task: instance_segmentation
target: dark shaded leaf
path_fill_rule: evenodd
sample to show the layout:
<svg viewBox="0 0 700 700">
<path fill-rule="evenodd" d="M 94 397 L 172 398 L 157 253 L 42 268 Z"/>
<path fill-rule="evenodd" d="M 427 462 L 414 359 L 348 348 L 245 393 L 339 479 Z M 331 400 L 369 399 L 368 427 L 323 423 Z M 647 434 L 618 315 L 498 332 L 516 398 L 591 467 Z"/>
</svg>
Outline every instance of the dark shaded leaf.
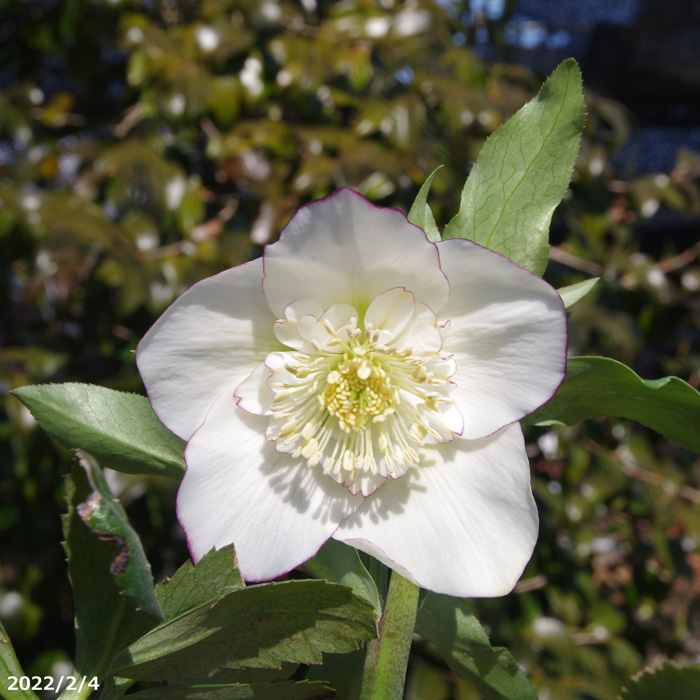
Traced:
<svg viewBox="0 0 700 700">
<path fill-rule="evenodd" d="M 4 698 L 10 698 L 20 700 L 37 700 L 37 695 L 31 690 L 22 690 L 19 686 L 13 687 L 10 691 L 10 675 L 20 679 L 25 674 L 17 658 L 13 647 L 1 621 L 0 622 L 0 696 Z"/>
<path fill-rule="evenodd" d="M 324 683 L 302 681 L 304 682 L 281 682 L 265 684 L 251 684 L 173 685 L 145 690 L 129 695 L 134 700 L 338 700 L 338 695 Z"/>
<path fill-rule="evenodd" d="M 316 556 L 302 565 L 303 569 L 316 578 L 329 580 L 351 587 L 357 596 L 361 597 L 373 606 L 377 618 L 381 616 L 381 605 L 379 595 L 374 581 L 360 559 L 358 552 L 355 548 L 330 538 L 324 545 Z"/>
<path fill-rule="evenodd" d="M 371 605 L 353 594 L 351 588 L 321 581 L 288 581 L 260 585 L 234 590 L 215 601 L 204 604 L 158 626 L 129 647 L 113 662 L 112 673 L 117 676 L 140 679 L 178 681 L 209 676 L 224 668 L 277 668 L 284 661 L 296 663 L 321 663 L 322 652 L 347 653 L 375 635 L 374 613 Z"/>
<path fill-rule="evenodd" d="M 132 530 L 122 507 L 112 494 L 99 466 L 89 454 L 79 453 L 79 460 L 66 482 L 69 511 L 62 517 L 70 576 L 74 592 L 76 639 L 75 667 L 86 677 L 103 676 L 113 656 L 161 620 L 162 614 L 155 594 L 150 567 L 137 534 Z"/>
<path fill-rule="evenodd" d="M 648 670 L 636 676 L 622 692 L 621 700 L 658 700 L 662 698 L 668 698 L 674 700 L 697 700 L 700 696 L 700 665 L 679 667 L 671 663 L 667 663 L 655 670 Z"/>
</svg>

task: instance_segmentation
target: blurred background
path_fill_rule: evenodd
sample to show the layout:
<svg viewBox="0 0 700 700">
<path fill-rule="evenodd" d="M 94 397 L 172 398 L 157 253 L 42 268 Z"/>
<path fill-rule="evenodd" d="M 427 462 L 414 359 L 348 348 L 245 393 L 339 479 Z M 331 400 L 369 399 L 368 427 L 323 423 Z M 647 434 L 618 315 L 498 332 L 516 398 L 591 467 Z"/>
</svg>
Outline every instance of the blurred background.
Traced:
<svg viewBox="0 0 700 700">
<path fill-rule="evenodd" d="M 199 279 L 258 256 L 300 205 L 347 185 L 381 205 L 408 210 L 423 180 L 440 163 L 445 166 L 434 183 L 431 204 L 441 226 L 457 211 L 461 187 L 485 138 L 532 96 L 559 61 L 574 55 L 584 72 L 588 120 L 572 185 L 552 224 L 552 260 L 545 277 L 557 287 L 601 275 L 597 288 L 571 311 L 570 354 L 602 354 L 625 362 L 646 379 L 676 374 L 697 387 L 700 381 L 700 6 L 694 0 L 340 0 L 0 0 L 0 614 L 27 674 L 69 673 L 73 647 L 72 599 L 62 547 L 63 478 L 72 456 L 52 443 L 9 391 L 29 383 L 83 381 L 143 393 L 132 355 L 139 339 L 173 299 Z M 700 462 L 696 455 L 627 420 L 599 419 L 567 429 L 529 429 L 526 436 L 541 519 L 540 543 L 516 591 L 503 599 L 470 601 L 495 644 L 506 645 L 526 670 L 542 699 L 614 699 L 631 674 L 667 659 L 700 664 Z M 174 515 L 174 482 L 112 474 L 110 478 L 146 548 L 157 581 L 172 573 L 189 556 Z M 416 639 L 406 697 L 415 700 L 468 700 L 480 697 L 448 671 L 434 648 Z"/>
</svg>

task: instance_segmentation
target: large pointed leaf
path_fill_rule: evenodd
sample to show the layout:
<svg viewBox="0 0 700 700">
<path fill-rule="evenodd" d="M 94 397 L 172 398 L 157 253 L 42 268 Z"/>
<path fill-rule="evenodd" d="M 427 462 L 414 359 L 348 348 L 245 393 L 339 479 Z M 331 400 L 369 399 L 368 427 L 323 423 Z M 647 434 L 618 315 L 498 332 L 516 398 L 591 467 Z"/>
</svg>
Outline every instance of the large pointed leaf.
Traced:
<svg viewBox="0 0 700 700">
<path fill-rule="evenodd" d="M 378 591 L 374 581 L 360 559 L 358 552 L 355 548 L 333 539 L 329 539 L 315 557 L 303 564 L 302 568 L 315 578 L 325 579 L 350 586 L 358 596 L 365 599 L 373 606 L 377 618 L 381 617 L 381 604 Z"/>
<path fill-rule="evenodd" d="M 151 572 L 138 536 L 129 525 L 124 510 L 112 494 L 99 466 L 91 456 L 79 453 L 80 460 L 66 481 L 69 509 L 63 520 L 66 550 L 75 604 L 76 647 L 75 666 L 85 677 L 103 676 L 113 656 L 162 620 L 162 614 L 155 594 Z"/>
<path fill-rule="evenodd" d="M 546 268 L 548 257 L 548 233 L 552 214 L 566 192 L 577 156 L 585 117 L 581 76 L 576 62 L 570 59 L 560 65 L 545 83 L 537 97 L 522 108 L 487 139 L 479 154 L 462 193 L 460 209 L 444 230 L 443 238 L 467 238 L 508 257 L 524 268 L 541 275 Z"/>
<path fill-rule="evenodd" d="M 257 585 L 234 590 L 214 601 L 196 607 L 150 631 L 121 654 L 114 662 L 112 671 L 116 676 L 139 679 L 178 681 L 209 676 L 224 668 L 275 668 L 285 661 L 296 663 L 321 663 L 322 652 L 347 653 L 375 635 L 374 611 L 370 604 L 354 595 L 350 588 L 333 583 L 307 580 Z"/>
<path fill-rule="evenodd" d="M 616 416 L 634 420 L 693 450 L 700 451 L 700 393 L 680 378 L 668 377 L 656 380 L 644 380 L 622 363 L 604 357 L 574 357 L 568 359 L 566 378 L 553 399 L 526 419 L 527 423 L 542 425 L 560 424 L 569 425 L 598 416 Z"/>
<path fill-rule="evenodd" d="M 428 593 L 419 609 L 416 624 L 416 631 L 437 646 L 449 667 L 461 678 L 465 680 L 487 700 L 537 700 L 537 695 L 528 680 L 507 649 L 491 647 L 487 634 L 476 618 L 459 599 L 432 593 Z"/>
<path fill-rule="evenodd" d="M 165 428 L 160 422 L 145 397 L 121 392 L 98 386 L 78 383 L 24 386 L 11 392 L 27 406 L 44 430 L 66 447 L 83 449 L 91 453 L 104 466 L 124 472 L 154 474 L 180 479 L 184 472 L 184 442 Z"/>
</svg>

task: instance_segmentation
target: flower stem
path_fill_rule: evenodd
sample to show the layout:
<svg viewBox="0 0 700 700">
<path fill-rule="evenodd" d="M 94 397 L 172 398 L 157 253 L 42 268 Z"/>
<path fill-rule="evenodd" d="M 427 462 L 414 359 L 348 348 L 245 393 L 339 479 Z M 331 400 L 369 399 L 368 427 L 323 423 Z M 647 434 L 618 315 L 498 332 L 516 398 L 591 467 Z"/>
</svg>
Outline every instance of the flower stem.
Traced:
<svg viewBox="0 0 700 700">
<path fill-rule="evenodd" d="M 414 629 L 420 588 L 392 570 L 387 600 L 379 624 L 379 637 L 368 644 L 360 700 L 401 700 L 403 696 L 408 658 Z"/>
</svg>

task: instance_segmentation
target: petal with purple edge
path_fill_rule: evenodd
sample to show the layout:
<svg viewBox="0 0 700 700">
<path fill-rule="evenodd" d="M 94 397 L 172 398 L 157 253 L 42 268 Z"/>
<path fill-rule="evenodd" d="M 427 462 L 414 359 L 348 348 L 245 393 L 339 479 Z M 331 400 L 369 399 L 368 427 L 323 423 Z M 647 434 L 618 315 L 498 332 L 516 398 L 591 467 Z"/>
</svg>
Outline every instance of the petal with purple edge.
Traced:
<svg viewBox="0 0 700 700">
<path fill-rule="evenodd" d="M 262 260 L 256 260 L 199 282 L 175 301 L 146 334 L 137 348 L 136 361 L 153 407 L 161 420 L 168 428 L 183 439 L 188 439 L 203 422 L 208 410 L 222 393 L 232 396 L 237 385 L 259 365 L 263 362 L 268 352 L 281 348 L 273 333 L 274 320 L 262 292 Z"/>
<path fill-rule="evenodd" d="M 566 315 L 560 297 L 550 285 L 506 258 L 467 240 L 452 239 L 438 244 L 442 268 L 450 282 L 450 299 L 438 316 L 451 321 L 442 350 L 452 354 L 458 368 L 450 380 L 456 385 L 451 394 L 465 419 L 463 437 L 470 439 L 481 438 L 529 414 L 551 398 L 565 375 L 567 338 Z"/>
<path fill-rule="evenodd" d="M 404 287 L 434 309 L 440 309 L 447 299 L 449 292 L 447 281 L 440 270 L 436 249 L 421 229 L 409 223 L 404 214 L 395 209 L 377 208 L 353 190 L 342 189 L 323 200 L 311 203 L 298 211 L 284 229 L 278 242 L 266 247 L 264 253 L 264 291 L 272 311 L 280 317 L 288 304 L 296 298 L 313 299 L 325 310 L 336 303 L 352 303 L 361 313 L 380 294 L 393 287 Z"/>
<path fill-rule="evenodd" d="M 186 450 L 187 471 L 178 492 L 177 505 L 178 517 L 185 531 L 193 560 L 198 560 L 213 547 L 220 548 L 234 542 L 241 572 L 246 580 L 259 581 L 275 578 L 291 570 L 314 555 L 335 530 L 341 520 L 351 514 L 362 502 L 361 496 L 355 496 L 316 469 L 308 469 L 304 462 L 276 452 L 274 444 L 263 439 L 268 418 L 245 413 L 227 397 L 222 397 L 212 408 L 202 426 L 191 439 Z"/>
<path fill-rule="evenodd" d="M 374 556 L 420 586 L 439 593 L 461 597 L 489 597 L 502 595 L 512 590 L 532 553 L 538 533 L 538 516 L 529 481 L 530 473 L 520 427 L 510 426 L 487 438 L 475 441 L 456 440 L 425 451 L 422 464 L 397 481 L 390 480 L 364 503 L 356 513 L 342 523 L 334 537 Z"/>
</svg>

